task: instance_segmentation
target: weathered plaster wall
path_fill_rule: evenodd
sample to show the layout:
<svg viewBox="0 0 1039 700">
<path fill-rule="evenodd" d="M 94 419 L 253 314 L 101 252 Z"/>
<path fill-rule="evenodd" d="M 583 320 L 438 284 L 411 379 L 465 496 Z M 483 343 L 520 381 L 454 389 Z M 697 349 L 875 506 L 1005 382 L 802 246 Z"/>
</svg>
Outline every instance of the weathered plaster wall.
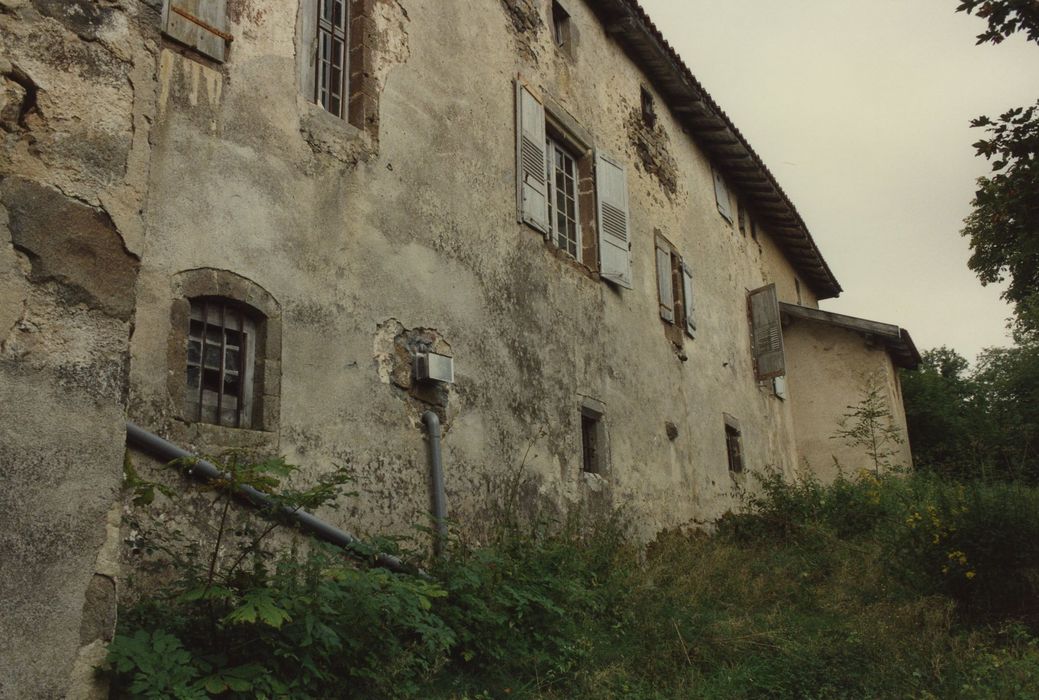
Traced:
<svg viewBox="0 0 1039 700">
<path fill-rule="evenodd" d="M 379 93 L 378 141 L 310 105 L 299 82 L 297 14 L 292 4 L 263 7 L 245 0 L 231 22 L 235 41 L 224 66 L 206 65 L 186 53 L 164 50 L 159 60 L 160 101 L 156 123 L 132 368 L 132 415 L 136 421 L 203 450 L 242 443 L 285 453 L 313 473 L 342 462 L 356 469 L 358 498 L 330 517 L 353 529 L 405 531 L 428 511 L 426 453 L 417 402 L 394 380 L 394 338 L 404 329 L 433 329 L 456 360 L 456 378 L 445 407 L 449 503 L 456 521 L 470 525 L 506 472 L 522 465 L 542 495 L 557 504 L 598 496 L 629 506 L 646 536 L 665 526 L 716 517 L 734 504 L 725 453 L 723 411 L 740 418 L 748 467 L 794 468 L 795 448 L 790 409 L 752 378 L 745 291 L 774 280 L 792 286 L 793 270 L 762 233 L 760 245 L 734 229 L 716 211 L 709 163 L 662 106 L 653 141 L 666 173 L 647 167 L 630 127 L 644 78 L 581 3 L 569 8 L 580 38 L 572 59 L 555 48 L 548 37 L 543 3 L 375 2 L 373 73 Z M 166 392 L 172 278 L 198 266 L 230 270 L 259 284 L 282 305 L 281 424 L 269 434 L 186 425 Z M 513 78 L 518 74 L 559 102 L 605 151 L 628 163 L 635 290 L 617 290 L 559 257 L 535 231 L 516 223 Z M 657 313 L 653 230 L 666 234 L 695 269 L 700 328 L 683 361 L 671 346 Z M 611 469 L 604 482 L 581 475 L 579 406 L 584 395 L 605 403 Z M 522 20 L 532 7 L 541 12 L 541 22 Z M 667 422 L 679 433 L 669 440 Z"/>
<path fill-rule="evenodd" d="M 824 481 L 830 481 L 837 476 L 835 457 L 846 474 L 851 475 L 862 469 L 873 469 L 874 465 L 862 446 L 849 446 L 845 440 L 830 438 L 839 429 L 838 420 L 863 399 L 863 392 L 874 376 L 883 389 L 883 397 L 892 416 L 892 424 L 902 437 L 902 445 L 892 446 L 898 453 L 891 460 L 893 464 L 910 467 L 912 463 L 897 371 L 884 347 L 870 344 L 860 333 L 812 321 L 798 320 L 784 328 L 784 340 L 787 353 L 789 394 L 794 416 L 799 461 Z"/>
<path fill-rule="evenodd" d="M 116 537 L 116 498 L 121 478 L 130 337 L 143 228 L 139 213 L 144 203 L 154 45 L 149 43 L 158 11 L 147 3 L 34 0 L 0 1 L 0 351 L 0 561 L 0 698 L 88 697 L 93 690 L 91 667 L 102 659 L 104 643 L 114 630 L 117 571 L 111 551 L 102 546 Z"/>
</svg>

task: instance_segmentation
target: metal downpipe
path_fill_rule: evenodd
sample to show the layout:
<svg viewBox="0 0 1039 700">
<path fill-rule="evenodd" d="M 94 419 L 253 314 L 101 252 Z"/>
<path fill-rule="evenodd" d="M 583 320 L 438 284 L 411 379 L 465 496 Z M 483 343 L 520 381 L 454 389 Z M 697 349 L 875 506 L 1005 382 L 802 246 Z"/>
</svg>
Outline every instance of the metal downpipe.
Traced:
<svg viewBox="0 0 1039 700">
<path fill-rule="evenodd" d="M 448 536 L 448 531 L 446 517 L 446 499 L 441 449 L 441 429 L 439 417 L 434 411 L 425 411 L 421 417 L 427 428 L 429 439 L 429 449 L 432 490 L 432 500 L 434 523 L 434 534 L 433 545 L 434 555 L 439 558 L 443 555 Z"/>
<path fill-rule="evenodd" d="M 188 472 L 193 476 L 204 481 L 229 478 L 212 464 L 148 431 L 131 422 L 127 422 L 127 444 L 155 457 L 167 461 L 182 459 L 192 460 Z M 280 506 L 284 516 L 294 521 L 304 530 L 320 539 L 345 549 L 355 556 L 359 556 L 358 550 L 362 544 L 357 538 L 321 520 L 309 512 Z M 258 507 L 272 509 L 276 507 L 269 497 L 251 486 L 243 485 L 236 490 L 236 495 Z M 413 567 L 408 566 L 395 556 L 381 553 L 374 556 L 374 565 L 399 573 L 416 573 Z"/>
</svg>

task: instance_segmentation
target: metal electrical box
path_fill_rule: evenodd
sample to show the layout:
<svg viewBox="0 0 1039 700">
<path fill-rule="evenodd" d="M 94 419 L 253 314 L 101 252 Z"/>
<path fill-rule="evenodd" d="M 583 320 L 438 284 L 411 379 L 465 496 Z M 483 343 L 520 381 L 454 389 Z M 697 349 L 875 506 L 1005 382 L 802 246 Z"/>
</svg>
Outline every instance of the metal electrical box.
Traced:
<svg viewBox="0 0 1039 700">
<path fill-rule="evenodd" d="M 446 383 L 453 383 L 454 375 L 453 358 L 435 353 L 418 353 L 414 361 L 414 374 L 416 379 L 422 381 L 432 381 Z"/>
</svg>

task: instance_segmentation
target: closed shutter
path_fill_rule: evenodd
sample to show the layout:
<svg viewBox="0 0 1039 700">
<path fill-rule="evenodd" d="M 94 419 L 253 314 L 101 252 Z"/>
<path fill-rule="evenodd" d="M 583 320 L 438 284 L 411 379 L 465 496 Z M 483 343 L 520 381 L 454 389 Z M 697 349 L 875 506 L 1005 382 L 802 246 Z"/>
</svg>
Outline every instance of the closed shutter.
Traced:
<svg viewBox="0 0 1039 700">
<path fill-rule="evenodd" d="M 628 195 L 626 180 L 626 171 L 623 165 L 601 153 L 596 153 L 596 190 L 598 209 L 597 213 L 599 232 L 600 274 L 602 278 L 626 288 L 632 289 L 630 230 Z"/>
<path fill-rule="evenodd" d="M 770 285 L 751 291 L 748 296 L 750 309 L 752 341 L 752 350 L 754 361 L 756 378 L 760 381 L 785 374 L 785 362 L 780 313 L 775 284 Z"/>
<path fill-rule="evenodd" d="M 684 262 L 682 264 L 682 279 L 684 300 L 685 318 L 685 329 L 687 334 L 691 337 L 695 337 L 696 324 L 695 317 L 695 307 L 693 293 L 693 289 L 692 272 L 689 266 Z"/>
<path fill-rule="evenodd" d="M 733 220 L 729 195 L 725 182 L 721 174 L 717 170 L 712 169 L 716 199 L 718 210 L 727 221 L 731 224 Z"/>
<path fill-rule="evenodd" d="M 656 247 L 656 261 L 660 317 L 669 322 L 674 322 L 674 301 L 672 291 L 672 277 L 671 254 L 669 250 L 661 246 L 658 240 Z"/>
<path fill-rule="evenodd" d="M 171 38 L 213 59 L 221 62 L 225 61 L 227 43 L 230 39 L 226 11 L 226 0 L 166 0 L 164 7 L 164 33 Z"/>
<path fill-rule="evenodd" d="M 546 151 L 545 114 L 543 104 L 521 83 L 516 80 L 517 158 L 517 191 L 519 220 L 537 229 L 547 236 L 549 232 Z"/>
</svg>

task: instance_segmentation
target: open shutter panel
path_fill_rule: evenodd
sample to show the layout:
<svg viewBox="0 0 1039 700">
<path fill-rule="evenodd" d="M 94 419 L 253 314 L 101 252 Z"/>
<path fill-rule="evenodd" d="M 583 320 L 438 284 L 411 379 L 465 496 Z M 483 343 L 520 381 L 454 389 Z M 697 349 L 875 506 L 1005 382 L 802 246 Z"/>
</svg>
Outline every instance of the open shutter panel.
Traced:
<svg viewBox="0 0 1039 700">
<path fill-rule="evenodd" d="M 785 374 L 785 362 L 780 313 L 775 284 L 770 285 L 749 292 L 749 301 L 751 321 L 752 345 L 756 376 L 759 381 Z"/>
<path fill-rule="evenodd" d="M 726 220 L 731 224 L 733 220 L 729 195 L 725 182 L 721 174 L 717 170 L 712 169 L 717 206 L 719 211 Z"/>
<path fill-rule="evenodd" d="M 546 141 L 545 134 L 545 114 L 543 106 L 533 94 L 521 83 L 516 81 L 517 134 L 517 192 L 519 217 L 521 221 L 534 227 L 547 236 L 549 231 L 547 192 Z"/>
<path fill-rule="evenodd" d="M 166 0 L 164 30 L 165 34 L 171 38 L 190 47 L 211 58 L 221 62 L 225 60 L 228 37 L 227 28 L 226 0 Z"/>
<path fill-rule="evenodd" d="M 672 279 L 671 256 L 670 251 L 662 247 L 658 244 L 656 248 L 656 261 L 660 315 L 665 321 L 674 322 L 674 302 L 672 292 Z"/>
<path fill-rule="evenodd" d="M 599 229 L 600 274 L 603 279 L 629 289 L 632 288 L 630 232 L 628 197 L 625 167 L 615 160 L 601 153 L 596 153 L 596 173 L 597 217 Z"/>
<path fill-rule="evenodd" d="M 688 265 L 682 262 L 682 277 L 685 313 L 685 329 L 687 334 L 691 337 L 695 337 L 696 324 L 695 319 L 695 306 L 693 292 L 692 272 Z"/>
</svg>

